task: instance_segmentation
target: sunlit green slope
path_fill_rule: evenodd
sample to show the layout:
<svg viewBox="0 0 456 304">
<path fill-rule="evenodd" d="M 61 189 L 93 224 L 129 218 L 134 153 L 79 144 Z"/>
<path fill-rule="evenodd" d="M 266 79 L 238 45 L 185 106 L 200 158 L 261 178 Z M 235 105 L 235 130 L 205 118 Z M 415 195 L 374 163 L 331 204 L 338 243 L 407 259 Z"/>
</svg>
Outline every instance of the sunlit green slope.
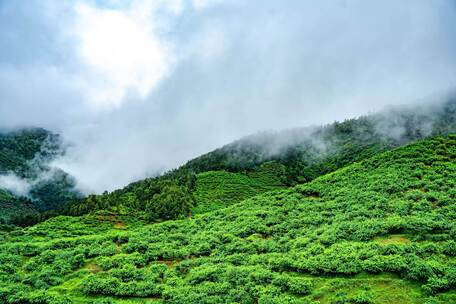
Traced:
<svg viewBox="0 0 456 304">
<path fill-rule="evenodd" d="M 224 171 L 208 171 L 197 175 L 196 184 L 194 195 L 196 203 L 192 211 L 196 214 L 202 213 L 226 207 L 261 193 L 273 190 L 280 189 L 285 187 L 285 170 L 284 166 L 275 162 L 269 162 L 263 164 L 255 171 L 244 173 L 235 173 Z"/>
<path fill-rule="evenodd" d="M 351 165 L 294 188 L 264 193 L 226 208 L 182 220 L 145 225 L 133 218 L 116 216 L 108 213 L 81 217 L 58 217 L 33 227 L 2 234 L 0 249 L 0 303 L 167 303 L 455 303 L 456 296 L 456 135 L 448 137 L 438 137 L 380 154 L 362 162 Z"/>
</svg>

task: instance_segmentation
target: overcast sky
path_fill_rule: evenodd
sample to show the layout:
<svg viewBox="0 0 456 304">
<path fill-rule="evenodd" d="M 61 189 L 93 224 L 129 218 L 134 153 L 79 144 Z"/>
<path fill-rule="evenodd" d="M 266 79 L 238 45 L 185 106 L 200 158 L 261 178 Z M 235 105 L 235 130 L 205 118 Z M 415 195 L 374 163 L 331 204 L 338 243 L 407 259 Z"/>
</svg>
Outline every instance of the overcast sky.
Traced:
<svg viewBox="0 0 456 304">
<path fill-rule="evenodd" d="M 57 164 L 76 177 L 80 186 L 88 191 L 113 190 L 132 181 L 181 164 L 187 160 L 243 136 L 262 130 L 279 129 L 325 123 L 375 111 L 387 105 L 409 104 L 453 89 L 456 82 L 456 1 L 424 0 L 359 1 L 341 0 L 322 1 L 212 0 L 138 0 L 34 1 L 0 0 L 0 129 L 24 126 L 40 126 L 61 134 L 71 145 L 66 156 Z"/>
</svg>

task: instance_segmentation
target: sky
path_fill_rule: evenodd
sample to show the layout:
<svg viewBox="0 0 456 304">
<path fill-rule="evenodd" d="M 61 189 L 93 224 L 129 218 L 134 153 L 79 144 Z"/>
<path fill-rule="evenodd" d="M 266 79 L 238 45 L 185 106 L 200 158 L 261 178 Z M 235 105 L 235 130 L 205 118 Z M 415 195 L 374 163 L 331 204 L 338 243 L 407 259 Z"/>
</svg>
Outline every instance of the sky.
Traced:
<svg viewBox="0 0 456 304">
<path fill-rule="evenodd" d="M 225 0 L 30 0 L 26 1 L 0 0 L 0 129 L 34 126 L 43 127 L 62 135 L 68 146 L 66 155 L 56 160 L 54 164 L 77 178 L 79 187 L 86 192 L 100 192 L 121 187 L 132 181 L 173 168 L 196 156 L 255 132 L 322 124 L 377 111 L 389 105 L 412 104 L 455 89 L 456 76 L 456 1 L 384 0 L 380 1 L 348 0 L 315 1 L 295 0 Z"/>
</svg>

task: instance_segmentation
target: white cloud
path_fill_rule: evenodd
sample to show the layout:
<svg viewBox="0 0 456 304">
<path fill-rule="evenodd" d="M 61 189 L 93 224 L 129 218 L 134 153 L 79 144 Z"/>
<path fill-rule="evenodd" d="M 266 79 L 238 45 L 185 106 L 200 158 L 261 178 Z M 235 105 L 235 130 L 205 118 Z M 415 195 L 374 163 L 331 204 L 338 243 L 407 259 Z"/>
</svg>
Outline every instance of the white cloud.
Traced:
<svg viewBox="0 0 456 304">
<path fill-rule="evenodd" d="M 204 9 L 210 6 L 219 4 L 225 1 L 223 0 L 192 0 L 192 4 L 194 8 L 199 9 Z"/>
<path fill-rule="evenodd" d="M 22 179 L 14 174 L 15 173 L 9 173 L 4 175 L 0 175 L 0 188 L 6 189 L 6 190 L 10 191 L 15 194 L 24 196 L 28 195 L 28 193 L 30 189 L 30 184 L 24 179 Z"/>
<path fill-rule="evenodd" d="M 95 107 L 112 106 L 119 106 L 128 94 L 136 95 L 142 98 L 146 97 L 169 72 L 172 61 L 172 51 L 167 42 L 156 34 L 156 24 L 154 24 L 153 14 L 157 7 L 147 4 L 152 2 L 139 2 L 127 10 L 117 10 L 92 7 L 86 4 L 78 4 L 76 8 L 76 21 L 74 33 L 78 39 L 77 52 L 81 59 L 89 68 L 82 76 L 87 83 L 88 99 Z M 176 14 L 179 9 L 177 4 L 171 8 Z"/>
<path fill-rule="evenodd" d="M 211 26 L 205 28 L 195 36 L 190 47 L 190 54 L 194 55 L 198 59 L 200 64 L 205 65 L 210 64 L 214 64 L 214 61 L 223 57 L 225 53 L 229 48 L 230 42 L 228 37 L 222 26 L 215 24 L 211 24 Z"/>
</svg>

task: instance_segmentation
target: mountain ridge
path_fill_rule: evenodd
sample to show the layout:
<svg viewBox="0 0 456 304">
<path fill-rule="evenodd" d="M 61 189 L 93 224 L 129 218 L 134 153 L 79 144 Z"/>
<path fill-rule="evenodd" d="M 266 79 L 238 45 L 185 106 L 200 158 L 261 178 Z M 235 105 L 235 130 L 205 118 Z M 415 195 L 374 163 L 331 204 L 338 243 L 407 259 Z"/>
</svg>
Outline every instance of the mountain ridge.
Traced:
<svg viewBox="0 0 456 304">
<path fill-rule="evenodd" d="M 149 178 L 131 183 L 125 187 L 102 195 L 91 195 L 87 198 L 69 205 L 63 214 L 80 215 L 100 209 L 133 209 L 150 214 L 154 208 L 148 206 L 154 203 L 153 197 L 161 193 L 167 183 L 181 189 L 181 196 L 187 198 L 181 213 L 174 213 L 177 217 L 186 215 L 191 210 L 213 209 L 194 207 L 195 200 L 190 198 L 194 195 L 199 174 L 212 171 L 225 171 L 232 174 L 219 173 L 219 176 L 224 175 L 227 179 L 218 179 L 219 184 L 232 180 L 236 174 L 243 180 L 261 169 L 261 165 L 269 163 L 275 164 L 271 168 L 284 187 L 306 182 L 354 162 L 368 158 L 380 152 L 388 150 L 425 137 L 456 132 L 456 98 L 451 98 L 438 105 L 425 104 L 415 109 L 411 107 L 393 108 L 387 111 L 318 127 L 287 130 L 276 133 L 262 133 L 246 137 L 189 161 L 185 164 L 156 178 Z M 250 185 L 232 184 L 242 193 L 248 193 L 247 189 Z M 252 195 L 260 193 L 250 191 Z M 249 196 L 242 196 L 241 200 Z"/>
</svg>

